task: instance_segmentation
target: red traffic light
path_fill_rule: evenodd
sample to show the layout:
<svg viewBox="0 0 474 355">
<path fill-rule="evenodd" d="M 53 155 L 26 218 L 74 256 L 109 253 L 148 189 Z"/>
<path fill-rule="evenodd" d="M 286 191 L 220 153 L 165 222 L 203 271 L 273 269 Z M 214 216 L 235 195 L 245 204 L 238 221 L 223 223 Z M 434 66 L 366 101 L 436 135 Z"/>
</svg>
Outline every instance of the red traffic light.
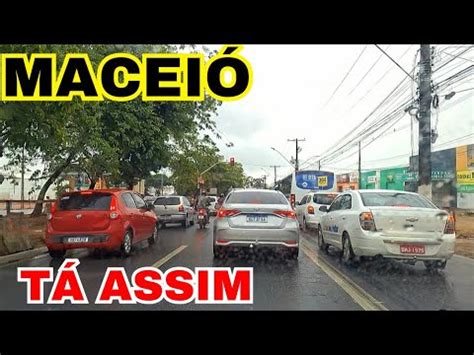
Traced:
<svg viewBox="0 0 474 355">
<path fill-rule="evenodd" d="M 230 160 L 230 165 L 233 166 L 234 166 L 235 161 L 234 157 L 231 157 Z"/>
</svg>

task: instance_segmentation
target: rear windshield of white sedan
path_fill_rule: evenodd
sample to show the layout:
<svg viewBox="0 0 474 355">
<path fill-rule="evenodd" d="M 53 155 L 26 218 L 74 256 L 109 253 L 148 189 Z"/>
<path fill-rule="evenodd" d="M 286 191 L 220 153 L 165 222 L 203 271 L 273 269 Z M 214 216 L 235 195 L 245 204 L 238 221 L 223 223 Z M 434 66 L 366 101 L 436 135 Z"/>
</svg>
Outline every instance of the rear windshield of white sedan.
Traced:
<svg viewBox="0 0 474 355">
<path fill-rule="evenodd" d="M 178 197 L 160 197 L 155 200 L 154 205 L 179 205 L 180 203 L 180 198 Z"/>
<path fill-rule="evenodd" d="M 245 191 L 240 192 L 236 192 L 231 194 L 226 201 L 227 204 L 288 204 L 288 202 L 284 196 L 278 193 L 267 192 Z"/>
<path fill-rule="evenodd" d="M 437 208 L 426 200 L 420 196 L 411 194 L 404 193 L 382 192 L 361 192 L 361 195 L 364 205 L 369 207 L 376 206 L 386 206 L 409 207 L 432 208 Z"/>
<path fill-rule="evenodd" d="M 313 202 L 317 204 L 326 205 L 330 205 L 333 201 L 337 195 L 335 194 L 316 194 L 314 195 L 313 196 Z"/>
</svg>

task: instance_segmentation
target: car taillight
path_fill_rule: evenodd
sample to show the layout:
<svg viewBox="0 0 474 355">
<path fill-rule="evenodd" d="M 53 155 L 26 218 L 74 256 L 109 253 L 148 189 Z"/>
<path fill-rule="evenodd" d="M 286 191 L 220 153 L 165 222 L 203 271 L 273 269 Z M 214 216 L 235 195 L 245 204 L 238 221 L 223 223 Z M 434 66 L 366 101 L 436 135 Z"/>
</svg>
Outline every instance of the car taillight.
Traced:
<svg viewBox="0 0 474 355">
<path fill-rule="evenodd" d="M 114 196 L 112 196 L 110 204 L 110 219 L 116 219 L 119 217 L 118 208 L 118 202 L 116 197 Z"/>
<path fill-rule="evenodd" d="M 180 212 L 184 212 L 184 206 L 183 205 L 179 205 L 178 210 Z"/>
<path fill-rule="evenodd" d="M 296 219 L 296 215 L 294 211 L 286 210 L 277 210 L 273 212 L 273 213 L 279 216 L 292 219 Z"/>
<path fill-rule="evenodd" d="M 314 214 L 314 207 L 311 205 L 310 204 L 307 208 L 308 215 L 309 214 Z"/>
<path fill-rule="evenodd" d="M 224 209 L 222 208 L 218 211 L 217 216 L 218 217 L 220 218 L 225 217 L 230 217 L 235 215 L 241 212 L 240 210 L 234 209 Z"/>
<path fill-rule="evenodd" d="M 52 219 L 53 215 L 56 211 L 56 203 L 54 202 L 52 202 L 50 206 L 50 211 L 47 216 L 47 219 L 50 220 Z"/>
<path fill-rule="evenodd" d="M 446 222 L 444 230 L 444 234 L 454 234 L 455 232 L 455 219 L 453 215 L 451 214 L 449 214 L 447 219 Z"/>
<path fill-rule="evenodd" d="M 362 212 L 359 217 L 360 225 L 363 230 L 370 231 L 376 231 L 376 228 L 374 218 L 372 213 L 370 212 Z"/>
</svg>

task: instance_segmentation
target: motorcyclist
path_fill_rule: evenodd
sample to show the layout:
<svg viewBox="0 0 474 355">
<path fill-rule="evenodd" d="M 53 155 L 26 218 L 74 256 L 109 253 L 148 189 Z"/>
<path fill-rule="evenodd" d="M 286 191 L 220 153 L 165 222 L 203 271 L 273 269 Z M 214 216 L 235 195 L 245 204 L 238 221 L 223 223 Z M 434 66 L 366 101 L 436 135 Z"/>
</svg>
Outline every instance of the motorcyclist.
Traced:
<svg viewBox="0 0 474 355">
<path fill-rule="evenodd" d="M 225 194 L 221 193 L 217 201 L 216 205 L 216 209 L 217 209 L 221 208 L 224 202 L 224 195 Z"/>
<path fill-rule="evenodd" d="M 201 194 L 201 195 L 198 200 L 197 206 L 198 210 L 199 208 L 203 208 L 206 210 L 207 218 L 208 221 L 209 217 L 209 207 L 211 203 L 210 200 L 205 191 L 204 190 Z"/>
</svg>

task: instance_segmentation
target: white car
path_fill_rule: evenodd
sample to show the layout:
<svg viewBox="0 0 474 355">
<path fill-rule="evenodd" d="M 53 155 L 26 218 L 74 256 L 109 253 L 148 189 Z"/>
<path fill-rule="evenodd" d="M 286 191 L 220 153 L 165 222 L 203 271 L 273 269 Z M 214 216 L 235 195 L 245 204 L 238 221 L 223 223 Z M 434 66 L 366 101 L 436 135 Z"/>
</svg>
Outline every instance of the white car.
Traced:
<svg viewBox="0 0 474 355">
<path fill-rule="evenodd" d="M 324 213 L 319 210 L 320 207 L 324 205 L 329 206 L 338 194 L 337 192 L 311 192 L 303 197 L 300 202 L 296 202 L 295 211 L 299 224 L 304 231 L 310 228 L 318 230 L 320 224 L 321 218 Z"/>
<path fill-rule="evenodd" d="M 454 254 L 455 238 L 455 228 L 453 216 L 437 207 L 426 198 L 416 193 L 388 190 L 355 190 L 342 193 L 335 199 L 329 208 L 323 206 L 319 209 L 325 213 L 321 219 L 321 227 L 318 231 L 318 245 L 321 250 L 326 250 L 331 245 L 342 250 L 341 257 L 346 264 L 363 257 L 370 257 L 381 256 L 387 258 L 401 259 L 413 264 L 417 261 L 423 261 L 427 269 L 444 269 L 448 260 Z"/>
</svg>

